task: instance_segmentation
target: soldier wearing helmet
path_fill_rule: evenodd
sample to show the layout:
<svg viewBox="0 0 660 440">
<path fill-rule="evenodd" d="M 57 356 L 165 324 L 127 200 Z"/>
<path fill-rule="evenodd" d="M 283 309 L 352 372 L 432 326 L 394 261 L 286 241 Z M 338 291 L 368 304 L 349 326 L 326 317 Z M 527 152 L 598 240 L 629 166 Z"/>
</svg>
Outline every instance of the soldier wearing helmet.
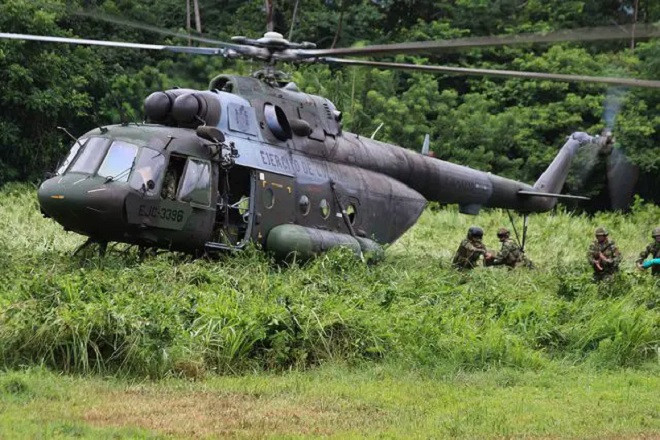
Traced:
<svg viewBox="0 0 660 440">
<path fill-rule="evenodd" d="M 610 277 L 619 270 L 619 265 L 621 261 L 621 255 L 614 241 L 608 238 L 609 234 L 606 228 L 602 227 L 598 227 L 595 231 L 596 240 L 590 245 L 587 256 L 588 260 L 594 271 L 594 281 L 600 281 Z"/>
<path fill-rule="evenodd" d="M 660 259 L 660 227 L 655 227 L 652 232 L 653 242 L 648 245 L 639 255 L 639 257 L 636 263 L 638 268 L 643 269 L 643 264 L 645 259 L 649 256 L 651 256 L 653 260 L 650 263 L 652 268 L 652 274 L 656 276 L 660 275 L 660 264 L 654 261 L 655 260 Z"/>
<path fill-rule="evenodd" d="M 496 255 L 486 259 L 486 264 L 496 266 L 501 265 L 505 265 L 511 269 L 517 267 L 524 266 L 531 267 L 531 261 L 528 260 L 520 246 L 510 238 L 510 231 L 506 228 L 498 228 L 497 235 L 498 239 L 502 243 L 500 251 Z"/>
<path fill-rule="evenodd" d="M 483 234 L 483 230 L 479 227 L 473 226 L 468 229 L 467 238 L 461 242 L 452 260 L 452 264 L 455 268 L 468 270 L 476 267 L 478 260 L 482 255 L 485 259 L 492 257 L 482 242 Z"/>
</svg>

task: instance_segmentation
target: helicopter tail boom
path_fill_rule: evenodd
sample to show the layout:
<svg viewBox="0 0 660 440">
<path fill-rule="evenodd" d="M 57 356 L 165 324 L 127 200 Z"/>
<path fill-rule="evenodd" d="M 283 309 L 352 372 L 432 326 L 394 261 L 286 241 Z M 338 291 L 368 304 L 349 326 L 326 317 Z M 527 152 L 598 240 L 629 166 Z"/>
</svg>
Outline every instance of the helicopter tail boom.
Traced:
<svg viewBox="0 0 660 440">
<path fill-rule="evenodd" d="M 534 184 L 534 190 L 546 193 L 559 193 L 565 181 L 573 158 L 581 145 L 591 143 L 596 139 L 583 132 L 577 132 L 569 136 L 566 142 L 553 161 Z"/>
<path fill-rule="evenodd" d="M 518 191 L 518 196 L 535 197 L 535 204 L 540 205 L 543 211 L 551 209 L 555 206 L 559 198 L 588 200 L 586 197 L 560 194 L 562 188 L 568 175 L 569 169 L 573 159 L 581 146 L 595 142 L 604 144 L 611 141 L 611 136 L 602 138 L 597 136 L 593 137 L 583 132 L 575 132 L 568 137 L 566 142 L 548 167 L 537 180 L 533 186 L 533 190 L 522 190 Z"/>
<path fill-rule="evenodd" d="M 597 142 L 601 143 L 610 142 L 608 138 L 593 137 L 583 132 L 575 132 L 569 136 L 567 140 L 548 167 L 532 186 L 493 175 L 488 175 L 493 185 L 493 193 L 486 206 L 498 207 L 517 210 L 523 212 L 543 212 L 552 209 L 560 198 L 588 200 L 586 197 L 560 194 L 562 188 L 565 182 L 572 162 L 580 147 L 587 144 Z"/>
<path fill-rule="evenodd" d="M 482 207 L 495 207 L 515 210 L 524 213 L 548 211 L 554 207 L 558 198 L 564 198 L 560 193 L 566 179 L 572 160 L 582 145 L 595 142 L 602 143 L 610 141 L 605 137 L 593 137 L 585 133 L 578 132 L 572 134 L 545 171 L 533 185 L 448 162 L 369 139 L 359 139 L 362 145 L 367 146 L 371 154 L 351 159 L 354 149 L 343 151 L 340 147 L 335 153 L 335 159 L 350 161 L 357 159 L 357 165 L 391 176 L 415 190 L 428 200 L 449 204 L 458 204 L 462 213 L 477 214 Z"/>
</svg>

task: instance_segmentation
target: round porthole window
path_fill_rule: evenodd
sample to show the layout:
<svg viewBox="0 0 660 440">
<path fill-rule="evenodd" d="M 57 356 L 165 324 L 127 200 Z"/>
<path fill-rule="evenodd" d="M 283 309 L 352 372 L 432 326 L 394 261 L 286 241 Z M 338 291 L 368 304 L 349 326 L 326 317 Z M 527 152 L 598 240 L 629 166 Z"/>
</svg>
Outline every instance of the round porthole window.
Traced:
<svg viewBox="0 0 660 440">
<path fill-rule="evenodd" d="M 327 219 L 330 213 L 330 207 L 326 199 L 322 199 L 319 205 L 320 211 L 321 214 L 324 219 Z"/>
<path fill-rule="evenodd" d="M 299 200 L 299 209 L 303 216 L 306 216 L 310 211 L 310 207 L 311 207 L 309 199 L 306 195 L 302 195 Z"/>
<path fill-rule="evenodd" d="M 354 205 L 351 204 L 346 207 L 345 211 L 348 218 L 351 224 L 355 224 L 356 213 L 356 209 Z"/>
<path fill-rule="evenodd" d="M 264 192 L 263 203 L 265 207 L 265 208 L 269 209 L 273 207 L 275 203 L 275 198 L 273 190 L 271 188 L 267 188 Z"/>
</svg>

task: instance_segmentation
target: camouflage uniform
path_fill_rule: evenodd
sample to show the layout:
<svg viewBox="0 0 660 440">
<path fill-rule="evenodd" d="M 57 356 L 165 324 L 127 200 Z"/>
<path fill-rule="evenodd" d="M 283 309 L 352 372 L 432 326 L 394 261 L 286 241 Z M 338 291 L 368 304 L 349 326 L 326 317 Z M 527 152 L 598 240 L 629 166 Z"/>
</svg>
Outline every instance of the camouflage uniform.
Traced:
<svg viewBox="0 0 660 440">
<path fill-rule="evenodd" d="M 176 196 L 177 184 L 177 178 L 176 173 L 173 169 L 168 169 L 164 177 L 161 192 L 161 198 L 166 199 L 174 200 Z"/>
<path fill-rule="evenodd" d="M 656 236 L 660 236 L 660 228 L 655 228 L 652 235 L 654 237 L 654 241 L 647 246 L 639 255 L 639 259 L 637 260 L 637 264 L 640 265 L 643 263 L 646 258 L 650 256 L 655 259 L 660 258 L 660 242 L 657 241 Z M 652 268 L 652 274 L 658 276 L 660 275 L 660 266 L 654 265 Z"/>
<path fill-rule="evenodd" d="M 594 271 L 594 280 L 599 281 L 610 277 L 619 270 L 619 265 L 621 261 L 621 255 L 614 241 L 606 239 L 603 243 L 596 240 L 590 245 L 587 255 L 588 260 Z M 603 235 L 608 236 L 607 231 L 603 228 L 598 228 L 596 231 L 596 235 Z M 611 261 L 605 261 L 601 256 Z"/>
<path fill-rule="evenodd" d="M 489 263 L 489 265 L 505 265 L 512 268 L 523 266 L 531 267 L 531 262 L 526 257 L 521 248 L 512 239 L 508 238 L 503 241 L 501 249 L 498 253 Z"/>
<path fill-rule="evenodd" d="M 485 256 L 487 252 L 485 245 L 479 240 L 474 238 L 470 239 L 466 238 L 460 244 L 452 260 L 452 264 L 455 268 L 468 270 L 476 267 L 478 260 L 480 256 Z"/>
</svg>

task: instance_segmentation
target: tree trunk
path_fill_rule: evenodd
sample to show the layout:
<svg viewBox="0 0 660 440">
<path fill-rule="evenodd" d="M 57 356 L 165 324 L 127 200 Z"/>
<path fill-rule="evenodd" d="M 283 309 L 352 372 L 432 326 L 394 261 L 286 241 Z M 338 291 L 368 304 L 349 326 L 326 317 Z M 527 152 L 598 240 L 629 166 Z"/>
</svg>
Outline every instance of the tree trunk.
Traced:
<svg viewBox="0 0 660 440">
<path fill-rule="evenodd" d="M 293 11 L 291 25 L 288 37 L 288 40 L 291 41 L 295 24 L 296 21 L 299 4 L 299 0 L 296 0 Z"/>
<path fill-rule="evenodd" d="M 631 31 L 631 39 L 630 46 L 631 50 L 634 50 L 635 46 L 635 29 L 638 18 L 638 12 L 639 0 L 635 0 L 634 5 L 634 10 L 633 23 Z"/>
<path fill-rule="evenodd" d="M 195 19 L 195 24 L 197 32 L 200 33 L 202 32 L 201 21 L 201 19 L 198 0 L 193 0 Z"/>
<path fill-rule="evenodd" d="M 345 0 L 342 0 L 340 8 L 340 12 L 337 29 L 332 43 L 331 48 L 335 48 L 335 47 L 339 40 L 341 34 L 345 9 Z"/>
<path fill-rule="evenodd" d="M 190 36 L 191 30 L 191 16 L 190 1 L 192 0 L 186 0 L 186 27 L 188 35 Z M 188 45 L 191 46 L 191 41 L 189 37 L 188 41 Z"/>
<path fill-rule="evenodd" d="M 265 0 L 266 13 L 267 17 L 267 31 L 269 32 L 273 32 L 274 30 L 274 0 Z"/>
</svg>

